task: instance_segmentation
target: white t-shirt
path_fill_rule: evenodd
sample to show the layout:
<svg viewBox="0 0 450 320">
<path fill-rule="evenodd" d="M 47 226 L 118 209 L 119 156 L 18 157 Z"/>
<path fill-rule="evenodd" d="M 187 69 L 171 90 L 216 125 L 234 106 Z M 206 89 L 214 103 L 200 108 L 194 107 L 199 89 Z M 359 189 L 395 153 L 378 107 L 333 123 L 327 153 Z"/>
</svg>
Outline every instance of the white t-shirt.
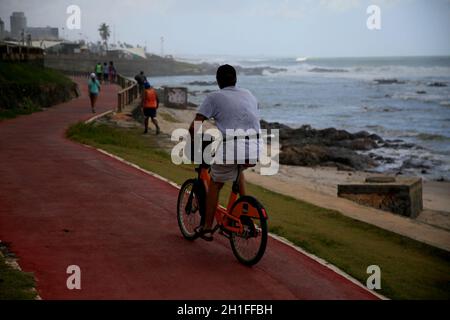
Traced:
<svg viewBox="0 0 450 320">
<path fill-rule="evenodd" d="M 249 132 L 260 133 L 260 118 L 257 100 L 250 91 L 239 87 L 231 86 L 212 93 L 207 96 L 197 112 L 208 118 L 214 118 L 217 127 L 227 140 L 225 150 L 222 154 L 234 155 L 233 159 L 226 158 L 227 162 L 234 160 L 253 160 L 258 159 L 258 153 L 260 150 L 261 141 L 254 136 L 249 139 L 240 139 L 238 143 L 230 144 L 233 139 L 229 138 L 227 130 L 243 130 L 243 132 Z M 242 134 L 237 135 L 242 137 Z"/>
</svg>

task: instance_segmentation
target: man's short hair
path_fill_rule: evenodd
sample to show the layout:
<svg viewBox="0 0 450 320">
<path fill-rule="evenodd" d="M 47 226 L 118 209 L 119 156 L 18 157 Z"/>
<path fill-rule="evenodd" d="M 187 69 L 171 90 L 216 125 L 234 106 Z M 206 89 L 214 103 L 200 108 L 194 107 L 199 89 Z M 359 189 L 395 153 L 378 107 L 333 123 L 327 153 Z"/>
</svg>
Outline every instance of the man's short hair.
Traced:
<svg viewBox="0 0 450 320">
<path fill-rule="evenodd" d="M 217 74 L 216 75 L 217 81 L 225 87 L 228 86 L 233 86 L 236 84 L 237 80 L 236 71 L 234 67 L 230 65 L 226 64 L 225 65 L 221 65 L 217 70 Z"/>
</svg>

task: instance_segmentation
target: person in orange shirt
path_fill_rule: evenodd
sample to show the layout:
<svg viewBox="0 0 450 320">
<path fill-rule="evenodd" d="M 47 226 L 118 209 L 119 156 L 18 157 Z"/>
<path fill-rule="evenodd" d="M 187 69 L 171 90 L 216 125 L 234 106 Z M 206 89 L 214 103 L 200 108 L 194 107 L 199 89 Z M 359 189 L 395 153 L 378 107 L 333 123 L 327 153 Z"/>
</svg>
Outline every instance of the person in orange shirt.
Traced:
<svg viewBox="0 0 450 320">
<path fill-rule="evenodd" d="M 155 126 L 157 136 L 160 132 L 160 128 L 157 119 L 156 120 L 157 109 L 159 106 L 159 101 L 158 96 L 155 89 L 151 85 L 149 82 L 144 82 L 144 91 L 142 95 L 142 103 L 141 105 L 145 119 L 144 122 L 145 129 L 144 134 L 148 133 L 148 125 L 149 119 L 150 117 L 152 122 Z"/>
</svg>

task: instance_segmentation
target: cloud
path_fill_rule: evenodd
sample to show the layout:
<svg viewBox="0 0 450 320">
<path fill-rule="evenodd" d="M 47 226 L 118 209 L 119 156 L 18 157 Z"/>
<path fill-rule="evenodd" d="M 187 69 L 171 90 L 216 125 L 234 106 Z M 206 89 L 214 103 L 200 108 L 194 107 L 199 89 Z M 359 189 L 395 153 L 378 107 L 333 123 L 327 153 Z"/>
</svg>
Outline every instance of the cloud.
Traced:
<svg viewBox="0 0 450 320">
<path fill-rule="evenodd" d="M 251 7 L 248 12 L 250 16 L 263 17 L 285 18 L 290 19 L 301 19 L 307 12 L 309 6 L 304 4 L 310 0 L 302 1 L 294 1 L 286 0 L 273 2 L 275 1 L 268 1 L 259 1 L 257 5 Z"/>
<path fill-rule="evenodd" d="M 361 4 L 361 0 L 320 0 L 320 6 L 327 9 L 335 11 L 346 11 L 354 8 L 359 6 Z"/>
</svg>

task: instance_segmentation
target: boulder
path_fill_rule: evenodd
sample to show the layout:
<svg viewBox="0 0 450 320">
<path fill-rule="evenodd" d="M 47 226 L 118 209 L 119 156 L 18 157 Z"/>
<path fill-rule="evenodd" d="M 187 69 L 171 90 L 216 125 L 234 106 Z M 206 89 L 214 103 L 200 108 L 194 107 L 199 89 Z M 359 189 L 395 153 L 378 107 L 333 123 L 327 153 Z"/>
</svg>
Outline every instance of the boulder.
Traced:
<svg viewBox="0 0 450 320">
<path fill-rule="evenodd" d="M 261 121 L 261 129 L 280 129 L 280 135 L 281 150 L 280 155 L 280 163 L 289 165 L 308 166 L 333 166 L 343 170 L 363 170 L 375 167 L 377 164 L 376 160 L 369 156 L 357 153 L 357 151 L 368 151 L 379 147 L 379 144 L 384 142 L 382 138 L 378 136 L 365 131 L 361 131 L 354 134 L 347 131 L 334 128 L 320 129 L 322 130 L 315 129 L 308 125 L 295 129 L 280 123 L 270 123 L 265 121 Z"/>
</svg>

